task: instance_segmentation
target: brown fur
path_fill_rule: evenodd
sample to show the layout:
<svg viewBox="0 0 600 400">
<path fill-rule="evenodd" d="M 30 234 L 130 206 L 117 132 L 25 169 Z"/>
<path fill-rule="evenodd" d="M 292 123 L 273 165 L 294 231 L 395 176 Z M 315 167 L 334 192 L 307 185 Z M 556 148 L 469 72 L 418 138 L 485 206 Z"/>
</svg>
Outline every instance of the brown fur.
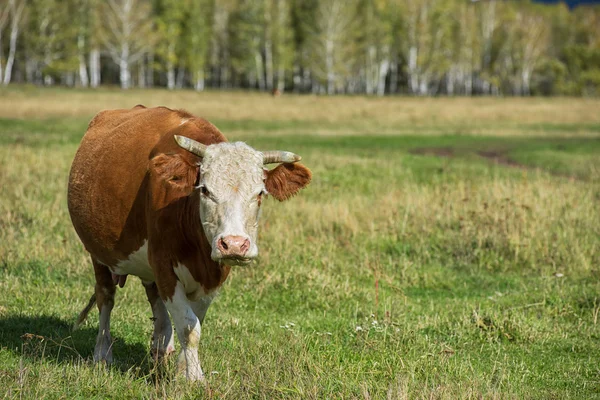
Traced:
<svg viewBox="0 0 600 400">
<path fill-rule="evenodd" d="M 266 172 L 266 177 L 265 186 L 268 192 L 279 201 L 283 201 L 288 199 L 298 193 L 298 191 L 308 185 L 312 178 L 312 174 L 310 170 L 301 164 L 295 163 L 288 163 L 284 164 L 281 164 L 272 170 Z"/>
<path fill-rule="evenodd" d="M 149 108 L 139 105 L 130 110 L 113 110 L 100 112 L 90 123 L 73 162 L 69 179 L 68 205 L 73 224 L 85 247 L 91 255 L 96 273 L 96 299 L 99 308 L 105 305 L 112 307 L 115 286 L 109 268 L 139 249 L 148 239 L 148 256 L 156 281 L 158 292 L 163 300 L 172 297 L 177 281 L 174 268 L 180 263 L 186 266 L 194 278 L 208 291 L 221 286 L 230 272 L 230 267 L 215 263 L 210 256 L 211 248 L 202 228 L 199 213 L 199 194 L 193 188 L 197 178 L 199 158 L 178 146 L 173 139 L 173 135 L 183 135 L 207 145 L 227 141 L 220 131 L 207 121 L 183 111 L 172 110 L 165 107 Z M 266 188 L 273 196 L 282 201 L 292 196 L 311 180 L 311 172 L 301 164 L 283 164 L 266 173 Z"/>
<path fill-rule="evenodd" d="M 150 171 L 150 193 L 152 193 L 152 209 L 157 210 L 164 208 L 179 198 L 188 196 L 191 194 L 198 172 L 198 166 L 188 164 L 179 154 L 170 155 L 160 154 L 150 160 L 149 173 Z"/>
</svg>

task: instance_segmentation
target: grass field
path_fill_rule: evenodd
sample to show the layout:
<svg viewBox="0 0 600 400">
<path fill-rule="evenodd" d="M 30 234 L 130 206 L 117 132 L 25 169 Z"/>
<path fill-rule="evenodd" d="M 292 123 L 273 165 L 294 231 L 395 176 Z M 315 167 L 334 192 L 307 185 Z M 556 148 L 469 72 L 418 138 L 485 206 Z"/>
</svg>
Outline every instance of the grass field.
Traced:
<svg viewBox="0 0 600 400">
<path fill-rule="evenodd" d="M 284 96 L 276 98 L 260 94 L 98 90 L 92 91 L 14 87 L 0 90 L 0 398 L 284 398 L 437 399 L 478 398 L 587 399 L 600 397 L 600 99 L 395 98 Z M 93 269 L 69 221 L 66 204 L 66 185 L 69 166 L 89 120 L 100 109 L 130 107 L 139 103 L 184 108 L 214 122 L 230 140 L 242 140 L 259 149 L 288 149 L 301 155 L 314 174 L 313 183 L 297 197 L 285 203 L 265 201 L 259 244 L 262 252 L 256 266 L 235 269 L 208 313 L 203 329 L 200 355 L 208 386 L 192 386 L 173 377 L 173 359 L 166 369 L 155 368 L 148 355 L 152 322 L 142 285 L 134 278 L 118 291 L 112 321 L 115 364 L 108 369 L 91 362 L 98 322 L 94 311 L 81 330 L 69 329 L 93 291 Z"/>
</svg>

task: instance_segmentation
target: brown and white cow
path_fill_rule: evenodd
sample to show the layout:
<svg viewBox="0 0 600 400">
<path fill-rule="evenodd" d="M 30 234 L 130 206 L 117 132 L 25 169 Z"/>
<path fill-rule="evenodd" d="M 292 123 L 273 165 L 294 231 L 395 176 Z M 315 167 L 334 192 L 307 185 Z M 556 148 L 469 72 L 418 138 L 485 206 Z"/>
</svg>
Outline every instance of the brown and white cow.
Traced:
<svg viewBox="0 0 600 400">
<path fill-rule="evenodd" d="M 267 193 L 281 201 L 288 199 L 311 181 L 311 171 L 297 162 L 301 158 L 289 152 L 260 152 L 241 142 L 229 143 L 215 126 L 186 112 L 163 107 L 151 108 L 138 106 L 129 110 L 113 110 L 100 112 L 90 123 L 72 164 L 68 190 L 68 207 L 74 227 L 91 257 L 96 279 L 95 293 L 79 317 L 77 325 L 82 322 L 95 302 L 100 312 L 100 323 L 94 354 L 95 361 L 112 362 L 110 319 L 117 283 L 122 287 L 128 274 L 140 277 L 152 309 L 154 326 L 151 348 L 155 357 L 162 357 L 174 350 L 171 316 L 182 347 L 178 362 L 178 370 L 190 380 L 201 380 L 203 375 L 198 358 L 198 348 L 202 321 L 214 296 L 229 274 L 231 266 L 247 264 L 258 255 L 257 233 L 261 202 Z M 266 170 L 264 164 L 279 163 L 273 170 Z"/>
</svg>

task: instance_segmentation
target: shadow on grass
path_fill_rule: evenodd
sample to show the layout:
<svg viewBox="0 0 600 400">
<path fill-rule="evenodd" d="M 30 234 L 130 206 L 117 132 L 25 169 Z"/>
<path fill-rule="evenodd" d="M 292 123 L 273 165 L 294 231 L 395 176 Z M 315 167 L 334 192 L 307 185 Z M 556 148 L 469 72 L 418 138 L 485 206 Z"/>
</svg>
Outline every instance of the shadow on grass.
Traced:
<svg viewBox="0 0 600 400">
<path fill-rule="evenodd" d="M 97 332 L 96 328 L 81 328 L 75 331 L 72 330 L 72 323 L 54 316 L 44 315 L 35 316 L 13 315 L 0 318 L 0 348 L 4 348 L 25 359 L 32 362 L 38 361 L 75 364 L 92 361 Z M 147 374 L 152 370 L 147 348 L 140 344 L 128 344 L 113 335 L 113 352 L 116 360 L 114 367 L 123 372 L 135 369 L 137 373 Z"/>
</svg>

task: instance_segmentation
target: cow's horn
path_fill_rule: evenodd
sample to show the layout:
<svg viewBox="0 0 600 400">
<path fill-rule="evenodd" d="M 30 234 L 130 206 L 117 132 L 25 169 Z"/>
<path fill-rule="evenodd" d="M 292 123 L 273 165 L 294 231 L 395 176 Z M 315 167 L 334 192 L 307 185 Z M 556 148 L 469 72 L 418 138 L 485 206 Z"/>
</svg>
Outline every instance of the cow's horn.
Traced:
<svg viewBox="0 0 600 400">
<path fill-rule="evenodd" d="M 263 153 L 263 164 L 278 163 L 293 163 L 301 160 L 300 156 L 290 152 L 284 151 L 267 151 Z"/>
<path fill-rule="evenodd" d="M 174 134 L 174 138 L 178 145 L 184 149 L 202 158 L 204 157 L 207 146 L 192 139 L 183 136 L 175 135 Z"/>
</svg>

